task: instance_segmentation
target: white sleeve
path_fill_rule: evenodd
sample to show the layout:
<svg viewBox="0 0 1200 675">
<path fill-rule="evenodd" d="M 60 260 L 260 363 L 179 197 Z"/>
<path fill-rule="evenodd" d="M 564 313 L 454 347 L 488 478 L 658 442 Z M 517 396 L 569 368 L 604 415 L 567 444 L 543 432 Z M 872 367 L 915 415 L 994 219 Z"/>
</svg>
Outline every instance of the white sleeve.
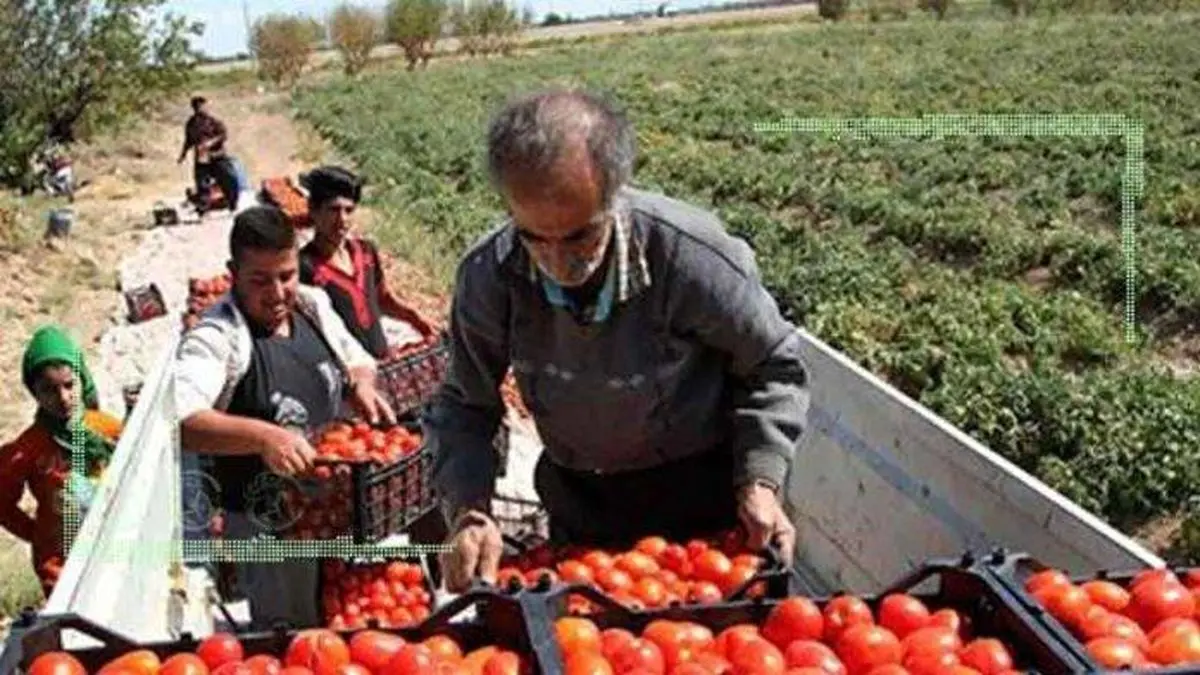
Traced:
<svg viewBox="0 0 1200 675">
<path fill-rule="evenodd" d="M 210 322 L 201 322 L 184 336 L 178 348 L 175 361 L 175 409 L 179 421 L 183 421 L 196 412 L 213 409 L 226 385 L 228 362 L 231 347 L 227 338 L 219 327 Z"/>
</svg>

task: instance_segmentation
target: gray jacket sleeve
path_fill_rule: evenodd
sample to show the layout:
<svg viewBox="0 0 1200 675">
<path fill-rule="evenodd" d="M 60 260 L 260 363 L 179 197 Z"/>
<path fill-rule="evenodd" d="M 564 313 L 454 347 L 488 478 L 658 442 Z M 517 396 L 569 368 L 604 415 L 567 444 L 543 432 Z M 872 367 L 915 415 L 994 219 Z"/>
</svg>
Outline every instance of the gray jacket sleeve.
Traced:
<svg viewBox="0 0 1200 675">
<path fill-rule="evenodd" d="M 801 356 L 798 330 L 783 318 L 777 304 L 762 285 L 751 248 L 741 240 L 725 235 L 714 241 L 703 242 L 684 236 L 678 243 L 672 265 L 674 279 L 668 311 L 673 330 L 688 335 L 726 355 L 734 385 L 732 401 L 734 421 L 735 487 L 762 478 L 783 489 L 805 424 L 809 402 L 807 375 Z"/>
<path fill-rule="evenodd" d="M 505 411 L 499 389 L 508 367 L 507 290 L 499 274 L 490 245 L 476 249 L 465 258 L 458 271 L 451 311 L 449 330 L 450 361 L 444 381 L 431 403 L 423 424 L 427 440 L 433 452 L 433 483 L 441 498 L 443 512 L 451 519 L 460 507 L 470 506 L 487 510 L 494 490 L 498 466 L 493 440 Z"/>
</svg>

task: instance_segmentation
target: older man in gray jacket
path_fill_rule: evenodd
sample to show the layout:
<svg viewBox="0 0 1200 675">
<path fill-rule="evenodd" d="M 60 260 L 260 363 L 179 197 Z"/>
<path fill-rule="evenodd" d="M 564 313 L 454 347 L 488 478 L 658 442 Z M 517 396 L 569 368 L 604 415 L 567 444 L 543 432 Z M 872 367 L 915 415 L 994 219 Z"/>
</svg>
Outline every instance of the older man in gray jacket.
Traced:
<svg viewBox="0 0 1200 675">
<path fill-rule="evenodd" d="M 635 132 L 622 114 L 595 97 L 579 91 L 552 91 L 518 99 L 501 110 L 488 131 L 488 162 L 493 181 L 508 206 L 509 219 L 470 248 L 458 270 L 450 327 L 451 363 L 446 381 L 427 412 L 427 433 L 436 450 L 435 480 L 452 533 L 444 563 L 449 589 L 462 590 L 475 576 L 494 580 L 501 551 L 500 532 L 488 512 L 498 468 L 491 441 L 504 410 L 498 387 L 510 365 L 546 447 L 535 472 L 535 486 L 550 515 L 553 537 L 596 546 L 620 546 L 648 532 L 681 539 L 743 524 L 754 547 L 774 539 L 790 558 L 796 534 L 779 501 L 806 416 L 809 394 L 797 336 L 761 283 L 751 248 L 727 233 L 716 215 L 665 196 L 628 187 L 635 156 Z"/>
</svg>

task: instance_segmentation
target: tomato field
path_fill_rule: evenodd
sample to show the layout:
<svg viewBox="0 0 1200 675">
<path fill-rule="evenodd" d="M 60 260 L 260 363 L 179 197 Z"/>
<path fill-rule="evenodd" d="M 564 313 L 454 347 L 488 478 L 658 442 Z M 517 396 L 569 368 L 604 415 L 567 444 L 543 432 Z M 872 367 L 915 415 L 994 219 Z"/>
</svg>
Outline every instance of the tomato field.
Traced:
<svg viewBox="0 0 1200 675">
<path fill-rule="evenodd" d="M 340 82 L 297 92 L 298 113 L 336 143 L 372 181 L 374 202 L 387 218 L 374 233 L 398 257 L 432 247 L 446 263 L 496 221 L 501 206 L 490 190 L 481 164 L 487 116 L 508 94 L 549 84 L 581 84 L 610 92 L 627 107 L 640 133 L 636 183 L 718 210 L 732 231 L 752 242 L 769 289 L 794 320 L 986 444 L 1127 530 L 1179 510 L 1200 484 L 1200 381 L 1186 377 L 1200 353 L 1189 334 L 1200 307 L 1200 132 L 1195 111 L 1200 103 L 1200 20 L 1188 14 L 1154 17 L 1095 17 L 1018 21 L 986 20 L 794 27 L 786 30 L 645 37 L 547 51 L 519 58 Z M 1120 214 L 1125 145 L 1120 137 L 833 137 L 810 134 L 768 135 L 753 126 L 785 117 L 912 117 L 931 114 L 1124 114 L 1145 127 L 1145 185 L 1133 254 L 1136 339 L 1127 342 L 1124 329 L 1127 283 Z"/>
</svg>

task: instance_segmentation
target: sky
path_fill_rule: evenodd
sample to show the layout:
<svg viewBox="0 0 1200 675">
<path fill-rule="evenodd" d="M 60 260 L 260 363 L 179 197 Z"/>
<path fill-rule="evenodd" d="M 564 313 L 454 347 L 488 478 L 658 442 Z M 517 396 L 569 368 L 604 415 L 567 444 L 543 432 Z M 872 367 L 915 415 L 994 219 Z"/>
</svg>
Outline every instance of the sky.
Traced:
<svg viewBox="0 0 1200 675">
<path fill-rule="evenodd" d="M 249 22 L 273 12 L 302 13 L 323 18 L 344 0 L 168 0 L 165 10 L 203 22 L 207 29 L 198 44 L 199 49 L 211 57 L 231 56 L 246 51 L 247 35 L 245 15 L 249 15 Z M 662 0 L 513 0 L 520 7 L 530 6 L 539 18 L 551 12 L 579 17 L 608 13 L 613 11 L 621 13 L 640 10 L 650 11 L 656 7 Z M 712 0 L 672 0 L 671 5 L 682 10 L 716 3 Z M 353 0 L 354 4 L 380 7 L 386 4 L 386 0 Z"/>
</svg>

